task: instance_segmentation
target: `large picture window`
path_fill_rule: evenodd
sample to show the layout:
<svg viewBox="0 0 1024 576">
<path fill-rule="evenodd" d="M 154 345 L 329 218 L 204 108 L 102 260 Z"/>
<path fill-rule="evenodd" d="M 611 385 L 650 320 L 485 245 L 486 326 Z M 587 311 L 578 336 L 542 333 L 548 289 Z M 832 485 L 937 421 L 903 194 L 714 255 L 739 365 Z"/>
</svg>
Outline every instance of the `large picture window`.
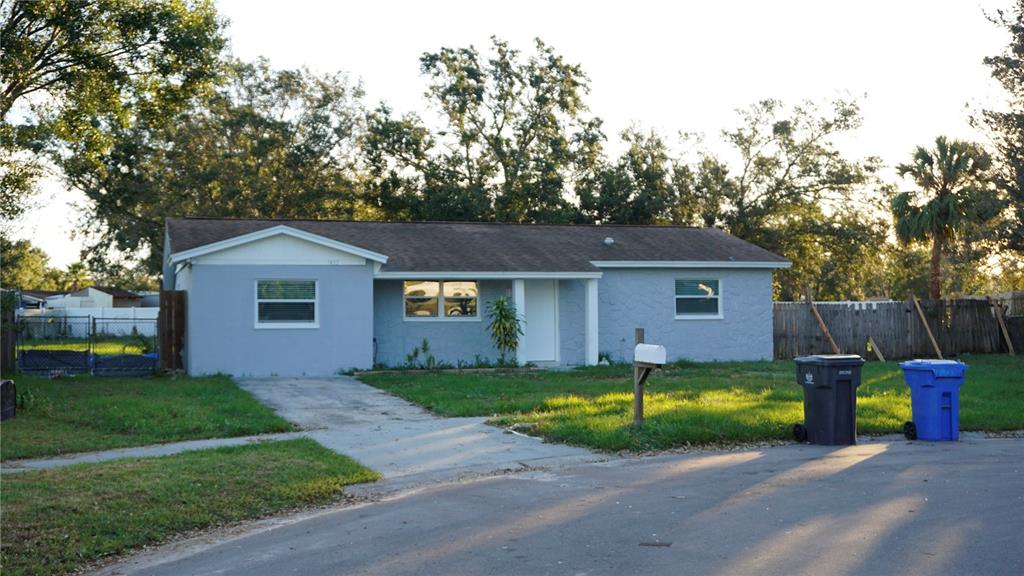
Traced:
<svg viewBox="0 0 1024 576">
<path fill-rule="evenodd" d="M 318 326 L 317 296 L 317 282 L 313 280 L 258 280 L 256 284 L 256 328 L 314 328 Z"/>
<path fill-rule="evenodd" d="M 432 281 L 417 280 L 403 282 L 404 314 L 406 319 L 478 319 L 478 283 L 474 281 Z"/>
<path fill-rule="evenodd" d="M 675 284 L 675 315 L 677 319 L 710 318 L 722 318 L 720 286 L 720 281 L 716 279 L 676 279 Z"/>
</svg>

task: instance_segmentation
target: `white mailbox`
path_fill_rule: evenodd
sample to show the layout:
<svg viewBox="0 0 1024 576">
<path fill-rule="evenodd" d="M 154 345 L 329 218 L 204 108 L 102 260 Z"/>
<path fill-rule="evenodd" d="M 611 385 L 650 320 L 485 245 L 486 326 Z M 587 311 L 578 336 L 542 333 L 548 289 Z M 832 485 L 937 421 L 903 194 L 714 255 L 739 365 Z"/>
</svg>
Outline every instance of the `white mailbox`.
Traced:
<svg viewBox="0 0 1024 576">
<path fill-rule="evenodd" d="M 665 346 L 649 344 L 637 344 L 634 353 L 634 362 L 641 363 L 659 365 L 665 364 L 666 360 L 666 351 Z"/>
</svg>

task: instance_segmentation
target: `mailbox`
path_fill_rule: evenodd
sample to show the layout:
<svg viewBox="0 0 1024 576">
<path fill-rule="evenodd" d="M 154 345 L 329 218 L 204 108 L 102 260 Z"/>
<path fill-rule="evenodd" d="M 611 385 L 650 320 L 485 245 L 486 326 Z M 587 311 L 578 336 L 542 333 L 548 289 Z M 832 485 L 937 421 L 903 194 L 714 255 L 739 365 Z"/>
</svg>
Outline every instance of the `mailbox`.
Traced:
<svg viewBox="0 0 1024 576">
<path fill-rule="evenodd" d="M 634 362 L 639 363 L 660 366 L 666 363 L 666 351 L 665 347 L 660 345 L 644 344 L 636 344 L 634 355 Z"/>
</svg>

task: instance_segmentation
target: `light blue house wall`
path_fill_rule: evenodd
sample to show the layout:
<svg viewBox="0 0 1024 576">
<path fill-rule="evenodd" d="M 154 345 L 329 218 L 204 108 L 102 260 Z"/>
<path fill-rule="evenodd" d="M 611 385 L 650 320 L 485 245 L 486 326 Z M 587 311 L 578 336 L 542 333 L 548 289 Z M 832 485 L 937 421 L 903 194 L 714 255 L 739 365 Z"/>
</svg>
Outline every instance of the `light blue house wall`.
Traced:
<svg viewBox="0 0 1024 576">
<path fill-rule="evenodd" d="M 429 341 L 431 352 L 437 360 L 455 365 L 460 361 L 472 363 L 476 356 L 493 362 L 498 359 L 499 353 L 493 345 L 487 329 L 486 304 L 501 296 L 510 296 L 512 281 L 491 280 L 480 281 L 479 318 L 474 320 L 435 319 L 431 320 L 406 320 L 404 316 L 403 283 L 399 280 L 378 280 L 374 283 L 373 326 L 373 336 L 376 341 L 376 363 L 394 367 L 405 363 L 407 355 L 425 339 Z"/>
<path fill-rule="evenodd" d="M 688 359 L 703 361 L 724 361 L 769 359 L 773 358 L 772 323 L 772 271 L 763 269 L 605 269 L 603 277 L 599 281 L 599 351 L 618 361 L 632 361 L 635 328 L 644 328 L 647 343 L 664 345 L 669 360 Z M 675 280 L 681 278 L 720 279 L 723 317 L 719 319 L 675 319 Z"/>
<path fill-rule="evenodd" d="M 348 368 L 370 368 L 372 364 L 373 302 L 373 264 L 339 266 L 305 265 L 222 265 L 197 263 L 191 267 L 191 283 L 187 298 L 187 338 L 185 353 L 188 373 L 196 375 L 218 373 L 257 376 L 316 376 L 331 375 Z M 255 283 L 257 279 L 314 279 L 318 281 L 318 328 L 255 328 Z"/>
</svg>

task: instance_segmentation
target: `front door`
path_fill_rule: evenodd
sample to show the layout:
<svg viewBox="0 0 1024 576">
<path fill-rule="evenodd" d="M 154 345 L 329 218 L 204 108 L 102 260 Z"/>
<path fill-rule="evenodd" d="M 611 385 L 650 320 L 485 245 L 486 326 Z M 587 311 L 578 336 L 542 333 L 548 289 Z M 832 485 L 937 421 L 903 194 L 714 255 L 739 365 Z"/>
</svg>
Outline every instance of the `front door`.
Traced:
<svg viewBox="0 0 1024 576">
<path fill-rule="evenodd" d="M 524 284 L 525 291 L 523 337 L 520 359 L 524 362 L 549 363 L 558 361 L 557 280 L 527 280 Z"/>
</svg>

